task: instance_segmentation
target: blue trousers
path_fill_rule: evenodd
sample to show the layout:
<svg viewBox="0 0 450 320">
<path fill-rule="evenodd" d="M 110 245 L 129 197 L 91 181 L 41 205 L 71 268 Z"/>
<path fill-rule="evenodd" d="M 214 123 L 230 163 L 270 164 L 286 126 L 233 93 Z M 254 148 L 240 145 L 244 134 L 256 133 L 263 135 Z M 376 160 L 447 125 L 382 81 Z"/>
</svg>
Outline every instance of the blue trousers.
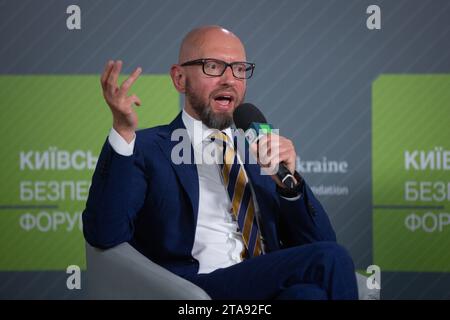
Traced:
<svg viewBox="0 0 450 320">
<path fill-rule="evenodd" d="M 185 278 L 204 289 L 213 299 L 321 299 L 358 299 L 358 294 L 354 266 L 352 259 L 344 248 L 334 242 L 315 242 L 315 243 L 294 247 L 273 252 L 246 260 L 230 267 L 218 269 L 208 274 L 201 274 L 186 276 Z"/>
</svg>

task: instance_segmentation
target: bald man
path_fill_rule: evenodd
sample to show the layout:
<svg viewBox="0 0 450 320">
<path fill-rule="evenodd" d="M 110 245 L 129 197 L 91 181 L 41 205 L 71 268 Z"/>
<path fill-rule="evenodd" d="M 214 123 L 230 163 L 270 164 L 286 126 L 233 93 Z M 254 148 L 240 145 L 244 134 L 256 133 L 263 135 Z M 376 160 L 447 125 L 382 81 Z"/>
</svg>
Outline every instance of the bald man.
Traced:
<svg viewBox="0 0 450 320">
<path fill-rule="evenodd" d="M 178 63 L 171 67 L 170 73 L 175 89 L 186 97 L 182 112 L 168 125 L 136 131 L 138 121 L 134 108 L 142 103 L 136 95 L 129 95 L 130 87 L 139 77 L 142 68 L 137 68 L 119 88 L 117 82 L 122 66 L 122 61 L 108 61 L 101 78 L 104 97 L 113 115 L 113 126 L 100 154 L 83 217 L 83 229 L 86 240 L 92 245 L 101 248 L 109 248 L 126 241 L 154 262 L 200 286 L 214 299 L 357 299 L 357 291 L 353 262 L 346 250 L 337 244 L 335 234 L 326 213 L 305 182 L 295 170 L 296 153 L 292 141 L 280 136 L 269 136 L 260 141 L 260 145 L 271 146 L 275 158 L 284 163 L 297 180 L 294 194 L 285 190 L 276 175 L 263 175 L 259 164 L 248 163 L 235 149 L 234 141 L 236 133 L 232 130 L 233 112 L 244 100 L 247 80 L 253 74 L 254 64 L 247 61 L 244 46 L 235 34 L 219 26 L 205 26 L 190 31 L 182 41 Z M 192 161 L 174 164 L 172 152 L 179 141 L 173 141 L 173 132 L 184 129 L 188 138 Z M 206 147 L 217 148 L 230 162 L 209 164 L 198 161 Z"/>
</svg>

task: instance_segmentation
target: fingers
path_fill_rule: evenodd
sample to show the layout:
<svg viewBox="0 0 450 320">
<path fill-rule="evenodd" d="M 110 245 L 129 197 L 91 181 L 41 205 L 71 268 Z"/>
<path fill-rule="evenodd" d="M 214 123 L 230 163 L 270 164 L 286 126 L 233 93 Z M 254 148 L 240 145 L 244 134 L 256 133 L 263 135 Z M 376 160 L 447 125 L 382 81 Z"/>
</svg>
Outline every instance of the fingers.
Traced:
<svg viewBox="0 0 450 320">
<path fill-rule="evenodd" d="M 117 93 L 124 98 L 127 98 L 127 93 L 129 89 L 138 78 L 142 72 L 142 68 L 138 67 L 133 72 L 121 85 L 120 90 L 118 87 L 118 80 L 123 64 L 121 60 L 114 61 L 110 59 L 106 64 L 103 72 L 101 76 L 101 84 L 105 94 L 109 96 L 110 98 L 115 97 Z M 131 102 L 139 106 L 141 105 L 141 100 L 136 96 L 131 97 Z"/>
<path fill-rule="evenodd" d="M 291 150 L 295 151 L 295 149 L 293 143 L 288 139 L 278 135 L 274 134 L 264 136 L 259 140 L 258 144 L 260 148 L 264 148 L 264 152 L 265 150 L 269 156 L 273 153 L 282 153 L 287 152 Z"/>
<path fill-rule="evenodd" d="M 262 137 L 259 141 L 258 146 L 258 160 L 261 166 L 266 168 L 271 167 L 274 163 L 278 163 L 279 151 L 278 146 L 279 148 L 279 142 L 271 139 L 270 135 Z"/>
<path fill-rule="evenodd" d="M 259 140 L 259 148 L 260 148 L 259 152 L 265 154 L 266 156 L 270 156 L 274 153 L 278 153 L 279 152 L 280 142 L 280 136 L 276 135 L 269 134 L 264 136 Z"/>
<path fill-rule="evenodd" d="M 141 73 L 142 71 L 143 70 L 139 67 L 135 69 L 135 70 L 121 85 L 119 94 L 126 95 L 129 89 L 137 79 Z"/>
<path fill-rule="evenodd" d="M 278 164 L 282 162 L 285 163 L 290 171 L 295 169 L 295 164 L 296 156 L 295 149 L 293 143 L 289 140 L 283 137 L 276 135 L 272 134 L 263 137 L 259 140 L 258 147 L 258 161 L 262 167 L 266 168 L 270 171 L 276 172 L 278 168 Z"/>
<path fill-rule="evenodd" d="M 103 72 L 101 76 L 101 83 L 103 90 L 106 90 L 106 82 L 111 72 L 113 65 L 113 61 L 111 60 L 109 60 L 106 64 Z"/>
<path fill-rule="evenodd" d="M 137 106 L 141 106 L 141 100 L 135 95 L 133 95 L 129 97 L 129 99 L 131 103 L 136 105 Z"/>
<path fill-rule="evenodd" d="M 118 60 L 118 61 L 109 60 L 105 66 L 104 72 L 103 73 L 101 77 L 101 81 L 102 87 L 104 91 L 110 94 L 112 94 L 116 91 L 117 87 L 117 80 L 119 76 L 122 66 L 122 61 Z"/>
<path fill-rule="evenodd" d="M 112 70 L 107 81 L 107 88 L 110 93 L 114 93 L 116 92 L 118 87 L 117 82 L 118 84 L 118 78 L 120 74 L 122 67 L 122 62 L 120 59 L 113 64 L 113 66 Z"/>
</svg>

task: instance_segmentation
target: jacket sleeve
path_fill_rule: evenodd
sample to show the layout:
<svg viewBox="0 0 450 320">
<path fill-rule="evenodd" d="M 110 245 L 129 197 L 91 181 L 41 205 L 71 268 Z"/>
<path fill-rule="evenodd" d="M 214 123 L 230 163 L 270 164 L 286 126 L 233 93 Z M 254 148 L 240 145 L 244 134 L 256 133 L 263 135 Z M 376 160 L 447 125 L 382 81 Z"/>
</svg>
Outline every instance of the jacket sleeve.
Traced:
<svg viewBox="0 0 450 320">
<path fill-rule="evenodd" d="M 303 186 L 300 198 L 293 201 L 285 199 L 280 196 L 280 237 L 284 247 L 290 247 L 320 241 L 336 241 L 336 236 L 327 214 L 322 206 L 309 187 L 305 182 Z"/>
<path fill-rule="evenodd" d="M 129 241 L 133 235 L 135 218 L 145 200 L 147 185 L 147 180 L 145 174 L 143 156 L 135 149 L 133 155 L 129 156 L 123 156 L 115 152 L 107 140 L 103 146 L 93 176 L 86 207 L 82 215 L 84 236 L 87 242 L 93 246 L 105 249 L 115 246 L 123 242 Z"/>
</svg>

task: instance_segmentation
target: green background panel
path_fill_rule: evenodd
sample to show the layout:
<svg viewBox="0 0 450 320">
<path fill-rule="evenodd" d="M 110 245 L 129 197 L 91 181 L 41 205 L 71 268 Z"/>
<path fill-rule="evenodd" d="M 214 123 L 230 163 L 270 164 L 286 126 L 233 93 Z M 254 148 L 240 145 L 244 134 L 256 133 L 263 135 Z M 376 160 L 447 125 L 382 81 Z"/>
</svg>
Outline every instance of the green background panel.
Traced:
<svg viewBox="0 0 450 320">
<path fill-rule="evenodd" d="M 436 202 L 426 201 L 405 201 L 405 181 L 441 181 L 447 184 L 450 179 L 450 170 L 405 170 L 404 151 L 432 151 L 437 147 L 441 147 L 445 150 L 450 150 L 450 125 L 442 119 L 450 119 L 450 75 L 382 75 L 373 83 L 372 134 L 373 206 L 373 232 L 374 262 L 385 271 L 450 271 L 450 225 L 445 226 L 442 231 L 426 232 L 420 228 L 413 231 L 405 227 L 405 218 L 411 214 L 422 216 L 427 212 L 435 214 L 448 213 L 449 200 Z M 417 208 L 417 206 L 434 206 L 435 208 Z M 404 206 L 412 206 L 406 210 Z M 386 206 L 382 210 L 379 206 Z"/>
<path fill-rule="evenodd" d="M 19 151 L 46 151 L 51 147 L 72 152 L 76 150 L 89 151 L 97 158 L 112 125 L 111 113 L 103 98 L 98 75 L 75 76 L 71 75 L 39 75 L 35 76 L 0 76 L 0 85 L 2 92 L 2 102 L 1 117 L 3 124 L 1 128 L 2 146 L 0 166 L 1 182 L 0 187 L 2 211 L 0 209 L 0 243 L 1 249 L 0 270 L 61 270 L 72 264 L 85 268 L 83 235 L 77 223 L 74 231 L 67 231 L 68 223 L 61 224 L 56 230 L 41 232 L 35 228 L 27 231 L 20 227 L 19 218 L 26 213 L 35 215 L 41 212 L 68 212 L 71 216 L 82 213 L 86 201 L 74 201 L 69 199 L 57 201 L 20 201 L 19 187 L 20 181 L 90 181 L 94 170 L 22 170 L 19 166 Z M 143 105 L 137 108 L 140 128 L 169 123 L 179 111 L 179 96 L 167 75 L 141 75 L 129 92 L 139 95 Z M 3 206 L 50 205 L 58 208 L 8 209 Z"/>
<path fill-rule="evenodd" d="M 444 226 L 440 232 L 438 228 L 433 232 L 427 232 L 420 227 L 412 231 L 406 228 L 405 223 L 405 219 L 412 214 L 421 217 L 428 212 L 434 212 L 429 210 L 398 210 L 392 211 L 374 209 L 374 264 L 379 265 L 382 271 L 389 271 L 393 270 L 398 271 L 423 272 L 446 272 L 450 271 L 450 266 L 449 233 L 450 225 Z M 431 220 L 427 218 L 426 222 L 428 227 L 432 226 Z"/>
</svg>

